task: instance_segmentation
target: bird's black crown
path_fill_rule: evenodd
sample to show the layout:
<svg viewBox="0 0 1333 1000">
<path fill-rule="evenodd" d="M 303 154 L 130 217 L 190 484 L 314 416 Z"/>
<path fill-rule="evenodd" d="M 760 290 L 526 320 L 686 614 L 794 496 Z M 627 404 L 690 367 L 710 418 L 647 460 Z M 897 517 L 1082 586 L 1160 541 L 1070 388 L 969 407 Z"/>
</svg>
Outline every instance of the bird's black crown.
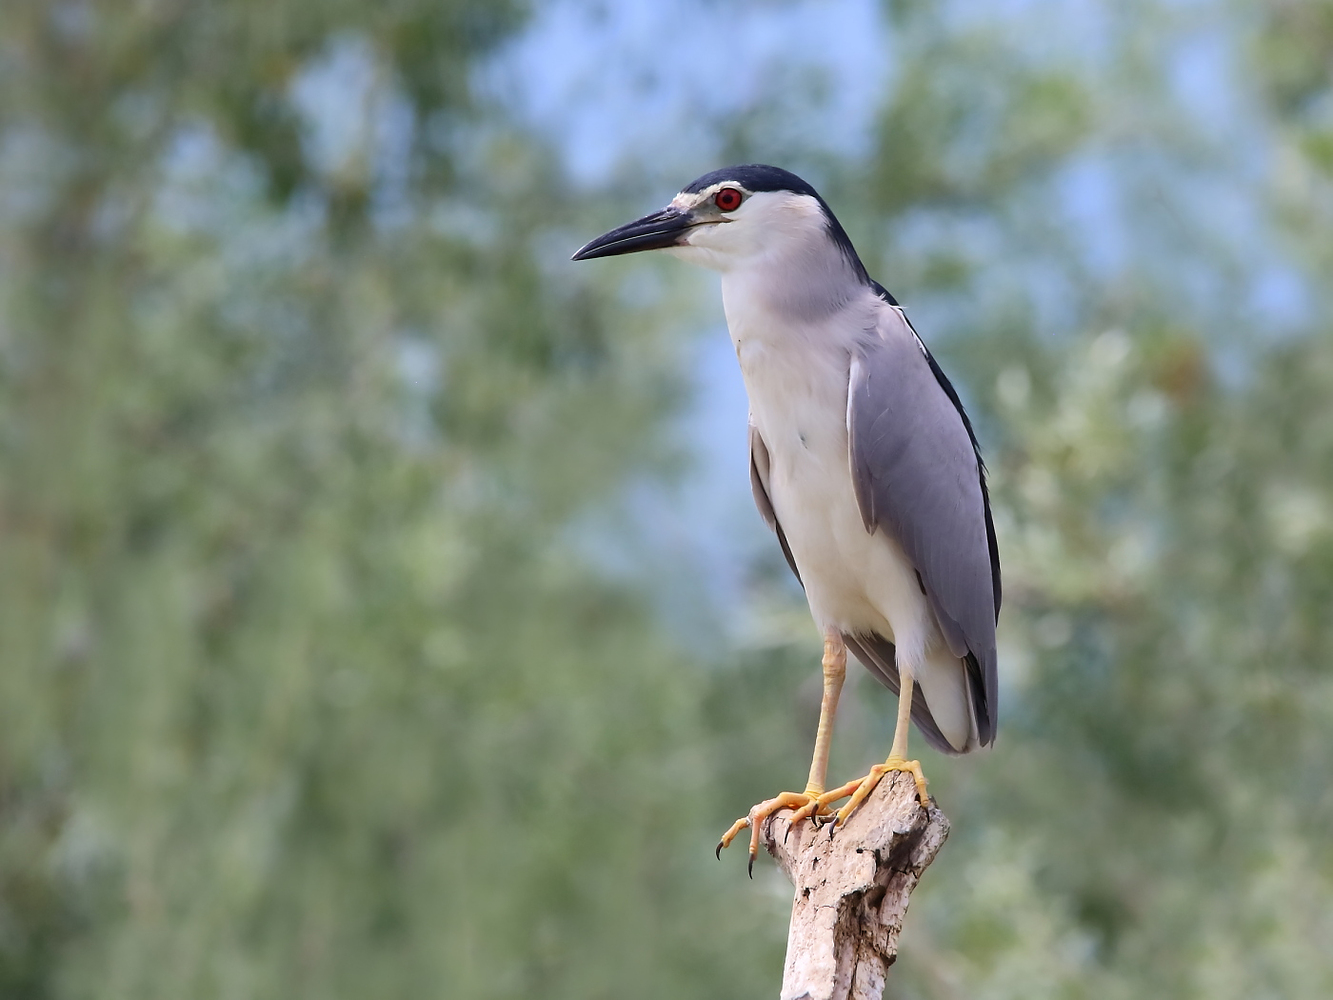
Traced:
<svg viewBox="0 0 1333 1000">
<path fill-rule="evenodd" d="M 814 188 L 800 177 L 786 170 L 766 164 L 745 164 L 714 170 L 700 177 L 684 188 L 685 193 L 697 193 L 715 184 L 732 180 L 752 192 L 788 191 L 819 198 Z"/>
</svg>

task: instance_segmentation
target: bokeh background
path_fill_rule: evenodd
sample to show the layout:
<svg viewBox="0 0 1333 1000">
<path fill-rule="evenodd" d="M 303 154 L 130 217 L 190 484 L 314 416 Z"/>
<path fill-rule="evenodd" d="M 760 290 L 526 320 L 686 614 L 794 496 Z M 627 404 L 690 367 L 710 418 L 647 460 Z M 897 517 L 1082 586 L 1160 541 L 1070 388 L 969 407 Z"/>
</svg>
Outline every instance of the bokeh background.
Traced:
<svg viewBox="0 0 1333 1000">
<path fill-rule="evenodd" d="M 712 858 L 718 833 L 753 801 L 804 780 L 818 703 L 818 638 L 777 549 L 749 505 L 743 399 L 712 276 L 660 258 L 569 263 L 582 241 L 667 201 L 688 180 L 725 162 L 774 161 L 812 179 L 960 386 L 989 458 L 1007 589 L 1001 632 L 1002 732 L 993 752 L 954 761 L 922 753 L 954 834 L 915 898 L 888 995 L 897 998 L 1329 997 L 1333 989 L 1333 2 L 1216 0 L 504 2 L 500 0 L 7 0 L 0 8 L 0 995 L 9 998 L 729 998 L 777 994 L 790 889 L 764 861 L 750 883 L 740 854 Z M 848 778 L 887 752 L 893 700 L 865 679 L 846 696 L 830 777 Z"/>
</svg>

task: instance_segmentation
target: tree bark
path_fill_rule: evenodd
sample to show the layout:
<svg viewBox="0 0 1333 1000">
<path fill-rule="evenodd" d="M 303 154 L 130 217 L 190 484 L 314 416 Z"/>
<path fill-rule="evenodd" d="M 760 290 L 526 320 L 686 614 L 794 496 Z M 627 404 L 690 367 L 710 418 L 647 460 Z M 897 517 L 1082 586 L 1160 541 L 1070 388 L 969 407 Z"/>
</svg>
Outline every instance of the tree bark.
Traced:
<svg viewBox="0 0 1333 1000">
<path fill-rule="evenodd" d="M 781 998 L 785 1000 L 881 1000 L 887 969 L 896 959 L 899 936 L 912 891 L 949 834 L 949 822 L 932 800 L 928 810 L 920 807 L 911 775 L 893 772 L 885 777 L 867 799 L 831 837 L 829 827 L 817 828 L 807 821 L 792 829 L 789 810 L 774 814 L 762 832 L 765 846 L 795 886 Z"/>
</svg>

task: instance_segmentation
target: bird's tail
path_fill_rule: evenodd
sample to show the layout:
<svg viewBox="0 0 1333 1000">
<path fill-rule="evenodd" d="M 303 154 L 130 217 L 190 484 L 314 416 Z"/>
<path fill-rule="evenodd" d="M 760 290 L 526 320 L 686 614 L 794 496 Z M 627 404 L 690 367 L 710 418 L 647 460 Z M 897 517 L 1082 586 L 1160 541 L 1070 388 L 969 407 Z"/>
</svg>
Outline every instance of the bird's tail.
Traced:
<svg viewBox="0 0 1333 1000">
<path fill-rule="evenodd" d="M 911 715 L 914 723 L 928 743 L 937 750 L 952 755 L 967 753 L 979 747 L 977 714 L 971 679 L 962 662 L 945 648 L 931 651 L 919 672 L 913 687 Z M 901 690 L 894 643 L 878 634 L 866 635 L 843 634 L 843 638 L 848 648 L 874 676 L 896 694 Z M 939 718 L 932 710 L 932 703 L 939 710 Z"/>
</svg>

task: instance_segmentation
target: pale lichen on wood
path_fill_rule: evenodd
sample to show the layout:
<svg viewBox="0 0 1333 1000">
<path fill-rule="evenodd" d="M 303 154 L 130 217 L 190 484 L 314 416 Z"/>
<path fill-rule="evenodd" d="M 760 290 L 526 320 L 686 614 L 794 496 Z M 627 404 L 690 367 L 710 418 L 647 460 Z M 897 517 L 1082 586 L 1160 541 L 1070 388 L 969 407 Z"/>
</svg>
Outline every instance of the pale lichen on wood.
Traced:
<svg viewBox="0 0 1333 1000">
<path fill-rule="evenodd" d="M 805 821 L 791 828 L 789 811 L 778 812 L 761 832 L 766 846 L 795 887 L 781 1000 L 881 1000 L 887 969 L 896 960 L 898 941 L 911 893 L 949 834 L 949 822 L 932 801 L 928 810 L 920 807 L 910 774 L 890 774 L 831 837 L 829 827 L 818 828 Z"/>
</svg>

